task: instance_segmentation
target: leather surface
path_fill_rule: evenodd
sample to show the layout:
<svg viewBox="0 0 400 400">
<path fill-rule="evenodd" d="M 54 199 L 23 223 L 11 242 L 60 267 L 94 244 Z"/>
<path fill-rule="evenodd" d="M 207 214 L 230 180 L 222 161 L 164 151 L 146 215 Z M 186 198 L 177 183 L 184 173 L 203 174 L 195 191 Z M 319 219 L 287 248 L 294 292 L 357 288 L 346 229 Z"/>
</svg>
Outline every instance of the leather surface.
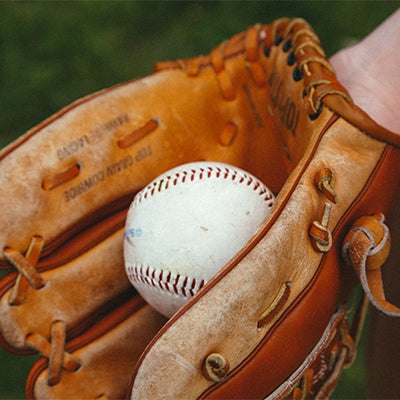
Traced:
<svg viewBox="0 0 400 400">
<path fill-rule="evenodd" d="M 122 251 L 122 245 L 123 229 L 121 229 L 92 249 L 70 262 L 53 269 L 43 272 L 42 276 L 46 283 L 42 289 L 38 290 L 28 288 L 25 300 L 20 306 L 10 306 L 8 302 L 15 279 L 11 281 L 9 290 L 5 291 L 0 300 L 0 329 L 2 340 L 16 352 L 27 350 L 25 339 L 28 333 L 37 333 L 49 339 L 51 330 L 51 322 L 57 320 L 63 320 L 66 324 L 68 331 L 80 324 L 107 303 L 131 287 L 125 275 L 123 260 L 120 255 Z M 98 268 L 103 265 L 101 272 Z M 31 316 L 34 309 L 34 318 Z"/>
<path fill-rule="evenodd" d="M 326 375 L 334 374 L 333 370 L 342 366 L 339 361 L 342 356 L 347 367 L 352 361 L 354 354 L 354 345 L 348 335 L 348 326 L 346 316 L 347 310 L 342 306 L 331 318 L 323 334 L 315 346 L 295 372 L 282 383 L 266 400 L 281 399 L 279 398 L 295 399 L 299 397 L 299 393 L 306 398 L 323 398 L 325 391 L 329 395 L 329 387 L 331 383 L 326 384 Z M 333 381 L 333 388 L 335 383 Z"/>
<path fill-rule="evenodd" d="M 165 322 L 165 318 L 150 308 L 143 300 L 133 297 L 114 311 L 113 315 L 100 321 L 82 336 L 70 341 L 66 349 L 78 360 L 81 366 L 78 370 L 73 372 L 63 369 L 61 373 L 60 382 L 52 386 L 47 384 L 48 362 L 45 358 L 39 359 L 34 366 L 27 381 L 27 398 L 82 399 L 94 399 L 104 395 L 108 398 L 124 398 L 131 371 L 151 337 L 156 333 Z"/>
</svg>

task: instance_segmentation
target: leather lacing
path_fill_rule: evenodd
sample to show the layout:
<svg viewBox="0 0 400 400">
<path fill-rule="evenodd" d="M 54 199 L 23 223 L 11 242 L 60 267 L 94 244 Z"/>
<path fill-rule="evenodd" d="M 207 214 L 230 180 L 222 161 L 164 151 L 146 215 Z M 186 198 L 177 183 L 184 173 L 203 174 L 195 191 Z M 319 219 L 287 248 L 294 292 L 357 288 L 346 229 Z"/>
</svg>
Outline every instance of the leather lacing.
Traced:
<svg viewBox="0 0 400 400">
<path fill-rule="evenodd" d="M 61 370 L 65 369 L 72 372 L 76 371 L 80 368 L 81 364 L 78 359 L 71 354 L 65 351 L 66 335 L 66 327 L 64 322 L 57 320 L 52 323 L 51 330 L 51 337 L 50 341 L 47 340 L 42 336 L 36 333 L 28 334 L 25 340 L 26 345 L 30 347 L 48 359 L 49 361 L 47 377 L 47 383 L 49 386 L 53 386 L 60 382 Z"/>
<path fill-rule="evenodd" d="M 155 64 L 155 71 L 172 68 L 180 68 L 190 77 L 196 77 L 201 73 L 202 69 L 211 65 L 214 72 L 223 97 L 226 101 L 233 101 L 236 97 L 236 91 L 229 73 L 226 67 L 226 60 L 235 55 L 231 52 L 236 52 L 236 48 L 241 51 L 244 44 L 245 49 L 245 63 L 252 76 L 255 83 L 260 87 L 264 87 L 266 83 L 265 71 L 260 62 L 259 51 L 259 41 L 261 29 L 260 25 L 251 26 L 244 34 L 235 37 L 229 41 L 225 42 L 214 48 L 209 56 L 203 56 L 201 55 L 191 59 L 179 60 L 175 62 L 168 61 Z"/>
<path fill-rule="evenodd" d="M 62 184 L 78 176 L 83 167 L 83 164 L 79 162 L 73 163 L 62 170 L 43 179 L 42 184 L 42 188 L 45 190 L 49 190 L 53 189 Z"/>
<path fill-rule="evenodd" d="M 60 380 L 61 370 L 65 369 L 69 371 L 74 371 L 78 370 L 81 364 L 75 357 L 65 351 L 66 333 L 66 327 L 64 322 L 57 320 L 52 323 L 51 328 L 51 338 L 49 342 L 42 336 L 36 333 L 31 333 L 26 336 L 25 340 L 25 344 L 48 359 L 49 361 L 47 377 L 47 383 L 50 387 L 56 385 Z M 18 251 L 10 247 L 5 247 L 3 253 L 5 257 L 19 272 L 12 290 L 9 300 L 9 306 L 18 306 L 23 304 L 29 286 L 36 290 L 42 289 L 46 283 L 36 268 L 36 266 L 43 248 L 44 242 L 43 238 L 39 236 L 34 236 L 26 253 L 25 256 Z"/>
<path fill-rule="evenodd" d="M 213 49 L 210 55 L 175 61 L 160 62 L 155 64 L 155 71 L 172 68 L 180 68 L 190 77 L 197 77 L 204 68 L 211 66 L 215 74 L 217 82 L 223 97 L 227 101 L 235 100 L 237 93 L 229 71 L 226 66 L 226 62 L 231 58 L 244 53 L 245 65 L 257 87 L 264 88 L 267 84 L 266 72 L 262 62 L 264 61 L 261 54 L 269 58 L 271 48 L 284 42 L 283 49 L 286 53 L 292 49 L 288 56 L 287 65 L 291 66 L 296 64 L 293 73 L 293 79 L 297 81 L 304 79 L 304 90 L 303 95 L 308 113 L 312 119 L 317 118 L 322 109 L 322 99 L 328 94 L 338 94 L 351 103 L 352 101 L 347 91 L 337 82 L 334 72 L 327 59 L 317 36 L 303 19 L 280 19 L 267 26 L 257 25 L 252 26 L 245 32 L 236 36 Z M 54 173 L 43 179 L 42 188 L 46 190 L 51 190 L 68 181 L 78 176 L 83 168 L 83 163 L 77 162 L 71 164 L 61 171 Z M 159 121 L 155 117 L 118 140 L 117 145 L 121 148 L 127 148 L 156 129 L 159 125 Z M 238 131 L 238 126 L 234 122 L 229 121 L 220 136 L 220 145 L 229 147 L 233 142 Z M 318 65 L 318 70 L 314 71 L 311 65 Z"/>
<path fill-rule="evenodd" d="M 356 342 L 350 334 L 348 328 L 346 319 L 343 319 L 335 329 L 331 332 L 330 336 L 321 349 L 315 355 L 311 355 L 307 368 L 303 369 L 301 374 L 296 376 L 292 382 L 283 387 L 267 398 L 269 400 L 279 398 L 286 399 L 301 400 L 310 399 L 317 400 L 328 399 L 332 393 L 340 376 L 342 369 L 350 366 L 355 358 L 355 354 Z M 345 313 L 344 308 L 338 313 Z M 325 379 L 326 375 L 329 378 Z"/>
<path fill-rule="evenodd" d="M 118 140 L 117 143 L 120 148 L 126 148 L 132 145 L 142 139 L 149 134 L 155 130 L 159 125 L 159 121 L 154 118 L 148 121 L 144 124 L 135 129 L 131 132 L 125 135 Z"/>
<path fill-rule="evenodd" d="M 328 252 L 332 246 L 332 236 L 331 231 L 328 227 L 328 225 L 333 206 L 328 202 L 324 202 L 323 213 L 319 220 L 313 221 L 309 229 L 309 233 L 315 250 L 319 252 Z M 316 186 L 330 202 L 337 204 L 339 201 L 338 197 L 333 187 L 336 180 L 336 172 L 331 167 L 324 166 L 317 171 L 314 177 L 314 182 Z"/>
<path fill-rule="evenodd" d="M 25 255 L 25 256 L 21 253 L 13 248 L 7 246 L 3 250 L 3 254 L 12 266 L 13 265 L 18 272 L 17 278 L 8 303 L 12 306 L 16 306 L 21 305 L 24 301 L 27 291 L 30 285 L 33 289 L 39 290 L 45 286 L 45 281 L 37 270 L 36 267 L 38 261 L 44 245 L 44 239 L 40 236 L 34 236 Z"/>
<path fill-rule="evenodd" d="M 382 268 L 390 252 L 391 240 L 389 229 L 385 223 L 385 218 L 383 214 L 379 213 L 372 215 L 364 216 L 356 220 L 352 228 L 345 237 L 343 241 L 342 252 L 342 257 L 345 263 L 353 268 L 359 279 L 364 292 L 369 301 L 382 313 L 392 317 L 400 317 L 400 308 L 387 300 L 384 292 L 382 273 Z"/>
<path fill-rule="evenodd" d="M 284 42 L 284 51 L 293 50 L 288 54 L 288 66 L 296 64 L 294 72 L 294 80 L 305 79 L 304 97 L 310 117 L 318 116 L 321 110 L 323 97 L 329 94 L 336 94 L 342 96 L 346 101 L 353 103 L 347 91 L 337 82 L 334 71 L 327 59 L 317 36 L 307 22 L 302 19 L 289 20 L 284 18 L 278 20 L 267 26 L 257 25 L 250 27 L 247 31 L 216 47 L 209 56 L 200 56 L 190 59 L 183 59 L 176 62 L 172 61 L 160 62 L 155 65 L 155 71 L 173 68 L 181 68 L 190 78 L 199 75 L 204 68 L 212 66 L 223 97 L 227 102 L 236 99 L 236 91 L 228 70 L 226 66 L 226 61 L 239 54 L 244 54 L 245 64 L 257 86 L 264 87 L 267 81 L 261 55 L 269 57 L 273 46 L 277 46 Z"/>
<path fill-rule="evenodd" d="M 268 307 L 262 312 L 257 321 L 257 329 L 261 329 L 272 321 L 278 314 L 286 303 L 289 297 L 291 289 L 292 284 L 290 280 L 281 285 L 280 289 L 274 299 Z"/>
<path fill-rule="evenodd" d="M 353 103 L 347 91 L 337 82 L 334 71 L 332 67 L 327 59 L 318 37 L 309 25 L 302 19 L 293 19 L 286 27 L 281 36 L 286 44 L 286 49 L 291 48 L 293 49 L 288 58 L 287 65 L 292 65 L 297 64 L 294 71 L 294 79 L 299 80 L 304 79 L 305 88 L 303 94 L 305 100 L 307 105 L 307 110 L 311 118 L 314 119 L 320 114 L 322 107 L 322 98 L 329 94 L 336 94 L 342 96 L 347 102 Z M 278 26 L 286 22 L 286 20 L 278 20 L 276 23 L 277 27 L 271 31 L 276 35 L 280 35 Z M 313 68 L 316 64 L 318 66 L 319 72 Z M 273 35 L 272 40 L 276 41 Z M 296 72 L 298 75 L 296 79 Z"/>
<path fill-rule="evenodd" d="M 74 162 L 63 169 L 47 176 L 42 181 L 42 189 L 49 191 L 79 176 L 84 166 L 82 162 Z M 154 117 L 127 134 L 119 138 L 117 142 L 118 147 L 124 149 L 131 146 L 158 128 L 160 122 Z M 230 137 L 234 135 L 228 132 L 228 136 L 225 135 L 227 143 L 229 144 Z"/>
</svg>

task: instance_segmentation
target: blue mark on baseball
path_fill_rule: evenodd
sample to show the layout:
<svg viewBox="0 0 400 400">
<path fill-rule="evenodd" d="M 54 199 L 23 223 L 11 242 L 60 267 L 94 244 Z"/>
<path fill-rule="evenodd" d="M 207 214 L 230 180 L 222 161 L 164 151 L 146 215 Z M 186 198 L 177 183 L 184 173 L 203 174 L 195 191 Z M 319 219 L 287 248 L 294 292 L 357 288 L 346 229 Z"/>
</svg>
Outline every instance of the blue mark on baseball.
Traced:
<svg viewBox="0 0 400 400">
<path fill-rule="evenodd" d="M 125 230 L 125 234 L 124 235 L 125 239 L 133 238 L 138 237 L 140 237 L 143 233 L 142 228 L 138 227 L 139 228 L 130 228 Z"/>
</svg>

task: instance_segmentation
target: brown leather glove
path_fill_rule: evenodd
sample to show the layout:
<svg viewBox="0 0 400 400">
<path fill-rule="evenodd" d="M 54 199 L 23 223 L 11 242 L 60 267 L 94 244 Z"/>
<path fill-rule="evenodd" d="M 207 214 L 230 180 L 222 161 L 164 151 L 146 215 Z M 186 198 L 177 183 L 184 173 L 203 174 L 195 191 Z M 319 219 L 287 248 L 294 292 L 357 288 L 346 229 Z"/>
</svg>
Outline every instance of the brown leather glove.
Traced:
<svg viewBox="0 0 400 400">
<path fill-rule="evenodd" d="M 399 317 L 400 310 L 385 301 L 379 271 L 388 252 L 390 235 L 383 221 L 390 212 L 399 187 L 400 137 L 378 125 L 352 103 L 348 94 L 336 79 L 315 33 L 303 19 L 282 19 L 265 26 L 254 26 L 214 49 L 209 56 L 158 64 L 150 75 L 86 97 L 65 108 L 4 149 L 0 154 L 2 267 L 16 269 L 0 281 L 0 344 L 17 355 L 39 351 L 43 356 L 32 368 L 27 384 L 27 397 L 39 399 L 87 399 L 102 398 L 163 399 L 200 399 L 324 398 L 330 395 L 344 366 L 352 362 L 356 337 L 364 309 L 354 317 L 351 331 L 347 325 L 345 304 L 360 279 L 367 297 L 382 311 Z M 125 275 L 122 254 L 123 231 L 127 209 L 135 194 L 157 175 L 181 163 L 202 160 L 220 161 L 238 166 L 254 174 L 278 195 L 273 212 L 249 244 L 188 303 L 168 321 L 150 308 L 131 288 Z"/>
</svg>

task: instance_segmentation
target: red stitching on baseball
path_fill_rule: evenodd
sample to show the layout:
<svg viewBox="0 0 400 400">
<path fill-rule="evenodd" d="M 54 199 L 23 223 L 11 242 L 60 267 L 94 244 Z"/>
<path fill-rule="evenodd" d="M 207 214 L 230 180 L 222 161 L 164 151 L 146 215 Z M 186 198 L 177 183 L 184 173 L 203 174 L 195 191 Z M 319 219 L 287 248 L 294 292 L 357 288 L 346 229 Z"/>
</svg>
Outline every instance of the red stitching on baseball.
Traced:
<svg viewBox="0 0 400 400">
<path fill-rule="evenodd" d="M 182 286 L 183 288 L 187 288 L 186 287 L 188 281 L 188 279 L 187 275 L 184 279 Z"/>
<path fill-rule="evenodd" d="M 269 201 L 273 199 L 272 193 L 259 181 L 254 179 L 250 176 L 243 172 L 243 175 L 236 170 L 225 167 L 223 171 L 220 167 L 208 166 L 206 171 L 203 167 L 197 170 L 193 168 L 188 171 L 182 171 L 172 176 L 163 177 L 160 181 L 156 181 L 149 185 L 135 197 L 135 202 L 140 203 L 143 199 L 147 199 L 149 196 L 153 196 L 157 192 L 161 192 L 163 188 L 168 189 L 171 183 L 175 186 L 179 183 L 186 183 L 188 179 L 192 182 L 197 178 L 201 180 L 205 178 L 212 178 L 214 173 L 214 178 L 220 178 L 227 179 L 230 177 L 232 181 L 237 181 L 240 183 L 244 183 L 248 186 L 254 185 L 253 190 L 258 192 L 259 196 L 264 196 L 264 201 Z M 272 207 L 272 203 L 267 206 Z"/>
<path fill-rule="evenodd" d="M 171 281 L 173 274 L 169 271 L 166 275 L 166 271 L 159 271 L 158 280 L 157 277 L 158 270 L 148 267 L 140 266 L 136 265 L 135 267 L 127 267 L 128 276 L 131 282 L 136 282 L 151 286 L 170 293 L 174 293 L 177 295 L 181 294 L 185 297 L 192 297 L 207 283 L 202 279 L 199 284 L 196 279 L 185 276 L 185 277 L 178 275 Z"/>
</svg>

